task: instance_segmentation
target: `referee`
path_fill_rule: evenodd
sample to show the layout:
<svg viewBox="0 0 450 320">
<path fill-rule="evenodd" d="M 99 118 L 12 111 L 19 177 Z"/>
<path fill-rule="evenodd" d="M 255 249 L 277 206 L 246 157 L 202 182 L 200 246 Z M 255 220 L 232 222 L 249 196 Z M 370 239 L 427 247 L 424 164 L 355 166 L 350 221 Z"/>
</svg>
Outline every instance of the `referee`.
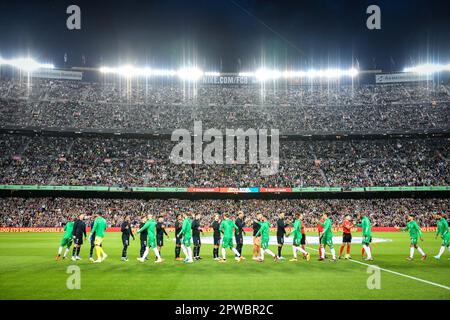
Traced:
<svg viewBox="0 0 450 320">
<path fill-rule="evenodd" d="M 83 243 L 83 234 L 85 239 L 87 237 L 86 230 L 86 225 L 84 221 L 84 214 L 80 214 L 77 220 L 75 221 L 72 234 L 73 235 L 74 243 L 72 255 L 72 261 L 81 260 L 79 256 L 80 250 Z"/>
</svg>

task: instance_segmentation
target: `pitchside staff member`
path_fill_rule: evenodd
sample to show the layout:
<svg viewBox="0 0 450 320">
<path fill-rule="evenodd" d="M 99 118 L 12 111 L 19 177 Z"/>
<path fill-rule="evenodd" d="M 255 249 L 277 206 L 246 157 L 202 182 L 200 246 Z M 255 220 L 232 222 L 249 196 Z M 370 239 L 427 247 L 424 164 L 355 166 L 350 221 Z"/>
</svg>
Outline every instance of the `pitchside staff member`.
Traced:
<svg viewBox="0 0 450 320">
<path fill-rule="evenodd" d="M 258 213 L 255 220 L 254 219 L 252 227 L 253 229 L 253 255 L 252 259 L 255 260 L 259 261 L 260 256 L 261 244 L 261 236 L 256 236 L 258 232 L 261 227 L 262 222 L 261 221 L 262 217 L 262 213 Z"/>
<path fill-rule="evenodd" d="M 221 237 L 220 226 L 220 217 L 219 213 L 214 215 L 214 220 L 211 226 L 213 230 L 213 246 L 214 244 L 213 251 L 213 256 L 214 260 L 220 260 L 219 255 L 219 249 Z"/>
<path fill-rule="evenodd" d="M 147 241 L 148 233 L 147 228 L 140 233 L 140 257 L 142 258 L 147 247 Z M 147 221 L 147 217 L 145 216 L 143 216 L 139 225 L 139 229 L 140 229 L 144 226 Z"/>
<path fill-rule="evenodd" d="M 201 216 L 202 215 L 199 214 L 195 215 L 191 226 L 192 231 L 192 235 L 194 247 L 194 253 L 193 251 L 194 259 L 198 260 L 202 259 L 200 256 L 201 241 L 200 237 L 200 233 L 202 233 L 203 232 L 200 225 L 200 220 Z"/>
<path fill-rule="evenodd" d="M 284 259 L 282 256 L 282 250 L 284 243 L 284 236 L 286 235 L 286 231 L 285 215 L 286 214 L 282 213 L 279 215 L 279 219 L 277 221 L 277 233 L 278 253 L 278 259 Z"/>
<path fill-rule="evenodd" d="M 77 220 L 75 221 L 72 236 L 73 234 L 74 243 L 72 255 L 72 259 L 73 261 L 82 259 L 79 256 L 80 250 L 83 243 L 83 234 L 85 239 L 87 237 L 86 230 L 86 225 L 84 221 L 84 214 L 80 214 Z"/>
<path fill-rule="evenodd" d="M 183 261 L 184 260 L 181 256 L 180 258 L 181 244 L 181 237 L 179 236 L 182 229 L 182 216 L 183 215 L 179 214 L 177 215 L 177 219 L 175 223 L 175 233 L 176 237 L 175 256 L 175 260 L 179 261 Z"/>
<path fill-rule="evenodd" d="M 235 221 L 236 226 L 238 227 L 235 231 L 236 249 L 239 253 L 239 254 L 242 258 L 243 238 L 243 233 L 245 236 L 245 231 L 242 229 L 245 227 L 244 216 L 243 212 L 240 211 L 238 214 L 238 218 Z"/>
<path fill-rule="evenodd" d="M 132 231 L 131 222 L 130 216 L 126 216 L 121 226 L 122 238 L 123 247 L 121 260 L 124 261 L 128 261 L 127 254 L 127 249 L 129 245 L 130 234 L 134 241 L 136 239 L 135 238 Z"/>
<path fill-rule="evenodd" d="M 168 239 L 169 237 L 165 229 L 165 225 L 163 221 L 163 217 L 159 217 L 158 220 L 158 222 L 156 224 L 156 236 L 157 248 L 161 257 L 161 250 L 164 244 L 164 236 L 165 234 Z"/>
</svg>

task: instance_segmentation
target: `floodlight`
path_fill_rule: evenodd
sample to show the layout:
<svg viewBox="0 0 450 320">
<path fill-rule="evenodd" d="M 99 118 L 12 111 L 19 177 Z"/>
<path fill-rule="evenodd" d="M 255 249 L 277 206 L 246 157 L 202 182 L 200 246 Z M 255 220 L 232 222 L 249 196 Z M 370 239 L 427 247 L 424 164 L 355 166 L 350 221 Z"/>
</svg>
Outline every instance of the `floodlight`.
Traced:
<svg viewBox="0 0 450 320">
<path fill-rule="evenodd" d="M 203 72 L 199 69 L 195 67 L 185 67 L 187 68 L 182 68 L 177 71 L 177 74 L 181 79 L 186 80 L 194 81 L 198 80 L 202 75 L 203 77 Z"/>
</svg>

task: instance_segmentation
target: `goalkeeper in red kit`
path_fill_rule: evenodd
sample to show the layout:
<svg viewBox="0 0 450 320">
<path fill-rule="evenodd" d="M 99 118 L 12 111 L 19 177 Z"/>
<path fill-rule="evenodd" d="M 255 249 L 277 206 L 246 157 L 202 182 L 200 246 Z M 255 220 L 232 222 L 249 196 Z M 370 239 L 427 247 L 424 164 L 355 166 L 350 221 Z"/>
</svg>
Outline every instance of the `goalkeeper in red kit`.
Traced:
<svg viewBox="0 0 450 320">
<path fill-rule="evenodd" d="M 346 255 L 345 254 L 345 259 L 351 259 L 350 251 L 352 236 L 351 232 L 351 228 L 354 226 L 351 221 L 351 217 L 347 215 L 344 219 L 343 224 L 342 222 L 343 236 L 342 245 L 341 245 L 339 253 L 339 259 L 341 259 L 345 246 L 347 246 Z"/>
</svg>

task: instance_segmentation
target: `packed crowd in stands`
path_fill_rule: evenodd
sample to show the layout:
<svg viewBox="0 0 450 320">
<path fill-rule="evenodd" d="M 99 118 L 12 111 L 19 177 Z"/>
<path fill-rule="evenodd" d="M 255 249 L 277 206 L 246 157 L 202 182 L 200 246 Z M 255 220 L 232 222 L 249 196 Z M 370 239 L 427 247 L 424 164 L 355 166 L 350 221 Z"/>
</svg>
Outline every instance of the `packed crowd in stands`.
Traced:
<svg viewBox="0 0 450 320">
<path fill-rule="evenodd" d="M 0 137 L 0 184 L 85 185 L 171 187 L 319 187 L 337 186 L 344 187 L 363 186 L 413 186 L 450 185 L 450 140 L 443 138 L 417 139 L 319 141 L 296 141 L 280 140 L 279 170 L 270 176 L 262 174 L 263 164 L 174 164 L 171 160 L 171 152 L 176 142 L 165 140 L 130 139 L 118 138 L 88 138 L 36 136 L 23 136 L 3 133 Z"/>
<path fill-rule="evenodd" d="M 258 86 L 227 86 L 209 85 L 199 86 L 172 84 L 113 83 L 90 83 L 84 82 L 34 79 L 31 85 L 23 81 L 2 79 L 0 83 L 0 125 L 105 129 L 131 129 L 163 132 L 181 128 L 191 129 L 195 120 L 203 121 L 203 128 L 257 128 L 280 129 L 284 132 L 312 131 L 316 132 L 417 129 L 434 128 L 448 128 L 450 121 L 450 86 L 434 83 L 382 85 L 331 85 L 266 87 L 264 91 Z"/>
<path fill-rule="evenodd" d="M 436 221 L 432 214 L 437 212 L 450 213 L 450 205 L 447 199 L 383 199 L 361 200 L 344 199 L 334 200 L 303 199 L 285 200 L 188 200 L 172 199 L 164 200 L 108 199 L 44 198 L 0 198 L 0 206 L 2 210 L 0 217 L 0 227 L 60 227 L 69 219 L 73 219 L 81 213 L 91 216 L 101 211 L 110 227 L 118 227 L 126 216 L 130 216 L 133 223 L 137 224 L 142 216 L 152 212 L 156 217 L 162 216 L 169 226 L 173 226 L 177 214 L 182 214 L 186 212 L 200 214 L 202 227 L 209 227 L 213 220 L 214 214 L 228 213 L 235 218 L 237 211 L 243 211 L 248 227 L 258 212 L 269 218 L 270 224 L 274 225 L 280 213 L 285 213 L 288 220 L 292 220 L 295 213 L 300 212 L 304 214 L 304 222 L 306 227 L 315 227 L 322 213 L 332 214 L 332 219 L 335 225 L 340 225 L 345 215 L 349 215 L 356 219 L 357 214 L 368 214 L 374 226 L 405 226 L 407 214 L 414 214 L 421 227 L 435 226 Z"/>
</svg>

